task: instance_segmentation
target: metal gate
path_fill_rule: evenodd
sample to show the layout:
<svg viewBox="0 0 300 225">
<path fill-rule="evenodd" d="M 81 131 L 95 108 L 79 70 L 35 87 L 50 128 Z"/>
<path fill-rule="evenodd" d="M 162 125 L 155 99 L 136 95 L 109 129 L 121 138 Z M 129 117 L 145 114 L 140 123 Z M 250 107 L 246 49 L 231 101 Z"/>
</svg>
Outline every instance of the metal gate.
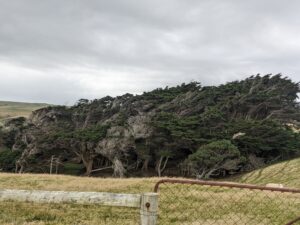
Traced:
<svg viewBox="0 0 300 225">
<path fill-rule="evenodd" d="M 207 225 L 212 224 L 233 225 L 237 224 L 258 225 L 291 225 L 300 224 L 300 190 L 296 189 L 258 186 L 254 185 L 196 180 L 162 179 L 156 185 L 154 191 L 159 193 L 159 207 L 158 224 L 165 225 L 169 224 L 192 225 Z"/>
</svg>

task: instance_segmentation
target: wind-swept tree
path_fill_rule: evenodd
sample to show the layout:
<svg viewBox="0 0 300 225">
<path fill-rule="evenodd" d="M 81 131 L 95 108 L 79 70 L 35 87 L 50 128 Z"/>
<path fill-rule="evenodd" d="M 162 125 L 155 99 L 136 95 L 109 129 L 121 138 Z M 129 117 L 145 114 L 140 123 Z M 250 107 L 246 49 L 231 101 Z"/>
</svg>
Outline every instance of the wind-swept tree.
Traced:
<svg viewBox="0 0 300 225">
<path fill-rule="evenodd" d="M 192 154 L 188 157 L 188 161 L 192 163 L 191 165 L 194 167 L 195 175 L 199 178 L 205 178 L 207 179 L 214 175 L 217 176 L 221 174 L 225 174 L 232 171 L 236 171 L 239 169 L 239 165 L 246 159 L 242 157 L 237 147 L 232 144 L 229 140 L 221 140 L 219 141 L 215 141 L 208 144 L 200 147 L 196 152 Z"/>
</svg>

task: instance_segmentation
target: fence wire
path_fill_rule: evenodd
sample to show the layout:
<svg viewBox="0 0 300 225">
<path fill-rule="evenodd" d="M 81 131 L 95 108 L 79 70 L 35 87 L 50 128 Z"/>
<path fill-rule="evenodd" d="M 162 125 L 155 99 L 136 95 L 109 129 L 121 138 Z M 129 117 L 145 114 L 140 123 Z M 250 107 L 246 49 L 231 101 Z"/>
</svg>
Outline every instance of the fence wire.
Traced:
<svg viewBox="0 0 300 225">
<path fill-rule="evenodd" d="M 62 204 L 54 203 L 43 203 L 21 202 L 5 201 L 0 203 L 0 224 L 11 225 L 64 225 L 68 224 L 77 225 L 140 225 L 140 213 L 138 208 L 113 207 L 88 204 L 85 205 L 81 204 L 72 204 L 66 203 Z"/>
<path fill-rule="evenodd" d="M 159 206 L 158 225 L 165 225 L 172 224 L 177 225 L 239 225 L 243 224 L 250 225 L 284 225 L 294 220 L 292 225 L 300 224 L 300 221 L 295 221 L 300 215 L 300 190 L 276 188 L 270 188 L 248 185 L 228 184 L 220 182 L 191 181 L 183 180 L 172 180 L 166 179 L 158 182 L 155 188 L 155 192 L 159 191 Z"/>
</svg>

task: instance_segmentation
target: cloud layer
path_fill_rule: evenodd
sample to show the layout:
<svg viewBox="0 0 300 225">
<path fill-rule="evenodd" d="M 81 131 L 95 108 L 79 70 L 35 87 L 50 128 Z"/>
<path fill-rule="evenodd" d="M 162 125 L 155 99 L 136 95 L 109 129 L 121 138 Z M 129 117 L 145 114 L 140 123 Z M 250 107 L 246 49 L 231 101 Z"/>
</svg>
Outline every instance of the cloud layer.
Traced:
<svg viewBox="0 0 300 225">
<path fill-rule="evenodd" d="M 0 0 L 0 99 L 9 100 L 46 102 L 61 104 L 71 104 L 79 98 L 98 98 L 108 95 L 119 95 L 127 92 L 139 93 L 158 87 L 196 80 L 206 85 L 210 85 L 243 78 L 249 75 L 260 73 L 282 73 L 296 81 L 300 81 L 300 18 L 299 14 L 300 2 L 296 0 L 287 2 L 276 0 L 259 1 L 219 0 L 208 1 L 186 0 L 166 0 L 162 1 L 124 0 L 109 1 L 99 0 L 44 0 L 11 1 Z"/>
</svg>

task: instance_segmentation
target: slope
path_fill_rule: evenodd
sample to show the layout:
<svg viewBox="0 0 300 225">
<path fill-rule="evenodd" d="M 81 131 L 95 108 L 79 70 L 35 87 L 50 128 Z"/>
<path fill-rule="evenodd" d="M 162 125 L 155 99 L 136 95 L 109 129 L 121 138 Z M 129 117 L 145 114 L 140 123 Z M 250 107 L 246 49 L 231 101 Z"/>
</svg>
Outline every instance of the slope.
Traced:
<svg viewBox="0 0 300 225">
<path fill-rule="evenodd" d="M 24 117 L 28 117 L 31 113 L 32 111 L 48 106 L 48 104 L 42 103 L 34 103 L 16 102 L 4 101 L 0 101 L 0 120 L 3 119 L 7 119 L 7 118 L 23 116 Z"/>
<path fill-rule="evenodd" d="M 240 176 L 239 178 L 235 179 L 234 180 L 234 181 L 244 183 L 249 183 L 253 184 L 264 185 L 268 183 L 279 183 L 284 185 L 285 186 L 289 187 L 300 188 L 300 158 L 295 159 L 287 161 L 276 164 L 260 169 L 254 171 Z"/>
</svg>

